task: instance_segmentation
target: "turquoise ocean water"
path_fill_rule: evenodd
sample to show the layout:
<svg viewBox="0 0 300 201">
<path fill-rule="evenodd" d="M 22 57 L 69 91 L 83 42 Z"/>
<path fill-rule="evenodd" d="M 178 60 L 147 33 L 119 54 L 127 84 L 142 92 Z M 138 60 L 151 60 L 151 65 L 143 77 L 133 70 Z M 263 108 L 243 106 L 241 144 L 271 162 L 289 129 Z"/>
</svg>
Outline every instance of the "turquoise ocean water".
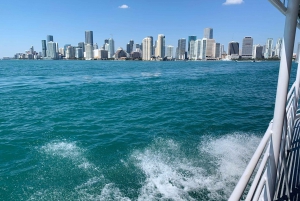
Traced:
<svg viewBox="0 0 300 201">
<path fill-rule="evenodd" d="M 272 118 L 278 74 L 279 62 L 155 62 L 81 61 L 0 61 L 0 200 L 161 200 L 226 200 L 229 196 Z"/>
</svg>

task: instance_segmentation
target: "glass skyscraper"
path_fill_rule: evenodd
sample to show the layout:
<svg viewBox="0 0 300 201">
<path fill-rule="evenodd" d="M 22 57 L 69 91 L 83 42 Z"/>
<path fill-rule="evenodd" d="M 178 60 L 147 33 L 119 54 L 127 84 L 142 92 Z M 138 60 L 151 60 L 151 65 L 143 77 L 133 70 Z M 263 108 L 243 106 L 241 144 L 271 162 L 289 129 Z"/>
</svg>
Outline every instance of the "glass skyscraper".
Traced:
<svg viewBox="0 0 300 201">
<path fill-rule="evenodd" d="M 53 42 L 53 35 L 47 35 L 47 44 L 49 42 Z"/>
<path fill-rule="evenodd" d="M 46 40 L 42 40 L 42 56 L 43 58 L 47 57 L 47 49 Z"/>
<path fill-rule="evenodd" d="M 204 37 L 202 38 L 213 39 L 213 29 L 211 28 L 205 28 L 204 31 Z"/>
<path fill-rule="evenodd" d="M 92 45 L 93 47 L 93 31 L 85 31 L 85 43 L 88 44 Z"/>
</svg>

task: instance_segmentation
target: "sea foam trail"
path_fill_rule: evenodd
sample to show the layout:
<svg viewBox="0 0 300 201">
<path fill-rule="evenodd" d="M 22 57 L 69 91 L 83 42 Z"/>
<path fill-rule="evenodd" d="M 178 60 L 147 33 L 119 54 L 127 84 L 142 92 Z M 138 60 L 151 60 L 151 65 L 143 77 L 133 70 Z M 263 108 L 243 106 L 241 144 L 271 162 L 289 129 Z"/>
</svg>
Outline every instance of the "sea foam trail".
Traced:
<svg viewBox="0 0 300 201">
<path fill-rule="evenodd" d="M 146 178 L 140 192 L 138 200 L 227 200 L 229 196 L 257 146 L 260 140 L 258 136 L 234 133 L 217 138 L 213 137 L 207 137 L 202 139 L 198 147 L 197 156 L 187 156 L 181 143 L 168 139 L 158 139 L 149 147 L 142 151 L 135 151 L 132 156 L 136 162 L 136 166 L 140 168 L 144 173 Z"/>
</svg>

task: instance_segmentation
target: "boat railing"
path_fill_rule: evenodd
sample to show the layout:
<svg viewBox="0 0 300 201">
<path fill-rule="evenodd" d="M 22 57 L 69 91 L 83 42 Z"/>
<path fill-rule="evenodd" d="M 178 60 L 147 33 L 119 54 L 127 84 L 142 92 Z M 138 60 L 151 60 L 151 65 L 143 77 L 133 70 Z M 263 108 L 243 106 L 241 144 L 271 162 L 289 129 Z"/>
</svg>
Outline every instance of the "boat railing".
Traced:
<svg viewBox="0 0 300 201">
<path fill-rule="evenodd" d="M 294 122 L 297 114 L 299 115 L 300 110 L 297 110 L 298 106 L 299 82 L 295 82 L 290 89 L 288 94 L 286 108 L 286 112 L 283 125 L 281 146 L 280 150 L 278 166 L 276 168 L 274 157 L 272 142 L 272 135 L 273 119 L 270 123 L 269 126 L 262 139 L 260 143 L 239 181 L 236 187 L 232 193 L 229 199 L 230 201 L 243 200 L 258 200 L 264 197 L 264 200 L 273 200 L 273 194 L 275 197 L 280 196 L 284 193 L 288 196 L 290 191 L 288 184 L 290 180 L 287 168 L 287 153 L 291 146 L 291 141 L 293 137 Z M 270 176 L 273 171 L 277 171 L 277 178 L 281 175 L 283 176 L 283 184 L 287 188 L 277 188 L 275 189 L 272 187 L 280 185 L 274 185 L 274 182 L 279 182 L 278 179 L 274 179 Z M 281 192 L 281 189 L 285 189 L 286 192 Z"/>
</svg>

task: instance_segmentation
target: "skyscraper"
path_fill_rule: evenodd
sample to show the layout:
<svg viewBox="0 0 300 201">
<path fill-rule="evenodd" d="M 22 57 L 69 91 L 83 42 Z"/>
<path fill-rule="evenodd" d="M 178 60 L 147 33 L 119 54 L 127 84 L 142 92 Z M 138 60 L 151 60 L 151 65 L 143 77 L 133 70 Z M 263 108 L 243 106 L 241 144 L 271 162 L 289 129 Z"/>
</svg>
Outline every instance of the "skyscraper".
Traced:
<svg viewBox="0 0 300 201">
<path fill-rule="evenodd" d="M 276 44 L 275 55 L 276 56 L 279 58 L 281 58 L 281 54 L 282 44 L 282 38 L 279 38 Z"/>
<path fill-rule="evenodd" d="M 253 38 L 251 37 L 246 37 L 243 39 L 242 50 L 242 57 L 245 58 L 252 58 L 253 44 Z"/>
<path fill-rule="evenodd" d="M 151 38 L 151 43 L 152 49 L 151 56 L 154 56 L 155 54 L 154 50 L 155 52 L 155 48 L 153 46 L 153 37 L 152 36 L 148 36 L 148 38 Z M 142 51 L 142 48 L 141 49 Z"/>
<path fill-rule="evenodd" d="M 273 41 L 273 38 L 268 38 L 266 44 L 265 50 L 264 57 L 267 59 L 272 57 Z"/>
<path fill-rule="evenodd" d="M 85 59 L 88 60 L 93 60 L 94 59 L 93 50 L 93 46 L 92 45 L 88 43 L 88 45 L 87 43 L 85 47 L 86 51 L 86 55 Z"/>
<path fill-rule="evenodd" d="M 130 43 L 127 43 L 126 47 L 126 51 L 129 55 L 131 52 Z"/>
<path fill-rule="evenodd" d="M 197 39 L 196 41 L 195 39 L 195 43 L 194 54 L 195 60 L 201 59 L 200 58 L 200 54 L 201 50 L 202 40 L 201 39 Z"/>
<path fill-rule="evenodd" d="M 82 51 L 85 52 L 85 46 L 84 42 L 79 42 L 78 45 L 79 48 L 82 48 Z"/>
<path fill-rule="evenodd" d="M 85 31 L 85 44 L 89 44 L 93 46 L 93 31 Z"/>
<path fill-rule="evenodd" d="M 151 37 L 147 37 L 143 39 L 142 48 L 143 46 L 143 54 L 142 59 L 145 60 L 151 60 L 151 58 L 152 54 L 151 56 L 153 46 L 150 44 L 153 44 L 152 38 Z"/>
<path fill-rule="evenodd" d="M 207 38 L 203 38 L 202 41 L 200 52 L 200 59 L 202 60 L 206 60 L 206 56 L 207 42 Z"/>
<path fill-rule="evenodd" d="M 192 41 L 196 41 L 197 40 L 197 36 L 188 36 L 188 51 L 189 55 L 192 53 L 193 54 L 190 50 L 190 42 Z M 189 57 L 190 57 L 191 56 L 189 56 Z"/>
<path fill-rule="evenodd" d="M 205 28 L 204 31 L 204 37 L 202 38 L 213 39 L 213 29 L 211 28 Z"/>
<path fill-rule="evenodd" d="M 228 48 L 228 55 L 239 55 L 239 44 L 240 43 L 236 42 L 233 41 L 229 43 Z"/>
<path fill-rule="evenodd" d="M 97 43 L 93 45 L 93 49 L 95 50 L 98 49 L 98 44 Z"/>
<path fill-rule="evenodd" d="M 178 59 L 181 60 L 185 60 L 186 58 L 185 59 L 186 44 L 186 39 L 184 38 L 180 39 L 178 41 L 178 50 L 177 55 L 178 53 Z"/>
<path fill-rule="evenodd" d="M 263 46 L 259 45 L 254 45 L 253 48 L 252 58 L 255 59 L 262 59 L 263 53 Z"/>
<path fill-rule="evenodd" d="M 168 46 L 167 47 L 166 56 L 168 57 L 172 57 L 173 59 L 174 55 L 174 47 L 170 45 Z"/>
<path fill-rule="evenodd" d="M 115 54 L 115 50 L 114 41 L 111 37 L 110 39 L 108 39 L 109 48 L 108 53 L 108 58 L 113 58 L 114 54 Z"/>
<path fill-rule="evenodd" d="M 194 53 L 195 53 L 195 40 L 191 40 L 189 46 L 190 46 L 189 55 L 189 59 L 191 60 L 195 60 L 195 56 L 196 57 Z"/>
<path fill-rule="evenodd" d="M 163 34 L 159 34 L 158 37 L 156 49 L 156 53 L 155 56 L 157 57 L 164 58 L 165 56 L 165 36 Z"/>
<path fill-rule="evenodd" d="M 215 52 L 215 40 L 213 39 L 207 39 L 206 50 L 206 58 L 214 58 Z"/>
<path fill-rule="evenodd" d="M 47 57 L 47 49 L 46 40 L 42 40 L 42 56 L 43 58 Z"/>
<path fill-rule="evenodd" d="M 57 55 L 56 46 L 57 46 L 55 42 L 50 41 L 47 45 L 48 45 L 48 52 L 47 57 L 51 59 L 55 60 L 57 59 Z"/>
<path fill-rule="evenodd" d="M 214 58 L 219 59 L 217 58 L 221 58 L 221 47 L 220 43 L 215 43 L 214 46 L 214 51 L 215 49 L 214 54 Z"/>
<path fill-rule="evenodd" d="M 49 42 L 53 42 L 53 36 L 51 35 L 47 35 L 47 44 Z"/>
<path fill-rule="evenodd" d="M 128 52 L 129 54 L 133 51 L 133 47 L 134 41 L 132 40 L 129 41 L 130 47 L 130 52 Z"/>
</svg>

